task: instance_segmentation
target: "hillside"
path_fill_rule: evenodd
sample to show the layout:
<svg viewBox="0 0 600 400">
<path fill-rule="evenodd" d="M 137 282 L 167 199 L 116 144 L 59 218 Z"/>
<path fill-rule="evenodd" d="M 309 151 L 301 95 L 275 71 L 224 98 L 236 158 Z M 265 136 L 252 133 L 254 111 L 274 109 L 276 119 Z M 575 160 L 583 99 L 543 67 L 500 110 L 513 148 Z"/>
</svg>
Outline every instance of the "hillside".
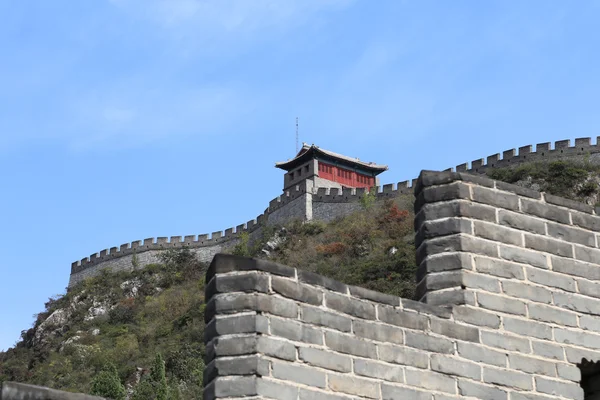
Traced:
<svg viewBox="0 0 600 400">
<path fill-rule="evenodd" d="M 156 354 L 161 354 L 165 362 L 170 399 L 201 399 L 204 347 L 204 277 L 207 265 L 199 262 L 186 250 L 171 250 L 163 252 L 160 263 L 132 273 L 104 274 L 75 287 L 66 294 L 50 299 L 36 319 L 32 328 L 22 332 L 22 340 L 15 347 L 0 355 L 0 383 L 7 380 L 30 383 L 66 390 L 90 393 L 92 378 L 108 365 L 113 364 L 132 398 L 152 398 L 155 394 L 141 393 L 139 382 L 148 380 Z M 415 255 L 413 227 L 412 196 L 402 196 L 383 202 L 375 202 L 375 197 L 367 195 L 362 199 L 362 210 L 327 224 L 321 222 L 293 223 L 286 226 L 265 228 L 262 240 L 251 244 L 246 236 L 233 252 L 240 255 L 265 258 L 330 277 L 343 282 L 409 298 L 414 298 Z M 526 164 L 508 169 L 487 171 L 490 177 L 592 204 L 598 203 L 600 175 L 600 168 L 587 162 L 556 162 Z"/>
</svg>

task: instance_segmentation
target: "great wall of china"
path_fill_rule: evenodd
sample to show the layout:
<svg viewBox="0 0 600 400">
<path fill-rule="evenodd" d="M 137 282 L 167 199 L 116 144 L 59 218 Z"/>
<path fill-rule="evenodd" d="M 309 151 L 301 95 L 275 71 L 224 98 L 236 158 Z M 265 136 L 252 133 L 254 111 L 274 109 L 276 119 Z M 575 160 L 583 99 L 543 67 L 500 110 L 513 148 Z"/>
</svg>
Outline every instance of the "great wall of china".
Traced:
<svg viewBox="0 0 600 400">
<path fill-rule="evenodd" d="M 218 253 L 237 244 L 242 233 L 247 232 L 253 238 L 261 235 L 261 226 L 265 224 L 281 225 L 293 219 L 310 220 L 329 220 L 352 212 L 359 208 L 359 200 L 364 193 L 364 189 L 311 188 L 306 182 L 302 182 L 271 201 L 265 211 L 254 219 L 243 224 L 210 234 L 149 238 L 106 249 L 72 263 L 69 284 L 69 288 L 87 278 L 95 276 L 103 269 L 114 271 L 130 270 L 159 262 L 158 255 L 163 250 L 186 247 L 193 251 L 200 260 L 208 262 Z M 553 148 L 550 142 L 537 144 L 534 152 L 532 144 L 494 154 L 487 157 L 458 165 L 452 170 L 474 174 L 484 174 L 488 168 L 504 168 L 524 163 L 565 158 L 587 159 L 594 163 L 600 163 L 600 136 L 595 145 L 590 138 L 576 138 L 572 147 L 570 139 L 555 142 Z M 395 184 L 386 184 L 377 188 L 377 198 L 381 199 L 412 193 L 416 179 Z"/>
</svg>

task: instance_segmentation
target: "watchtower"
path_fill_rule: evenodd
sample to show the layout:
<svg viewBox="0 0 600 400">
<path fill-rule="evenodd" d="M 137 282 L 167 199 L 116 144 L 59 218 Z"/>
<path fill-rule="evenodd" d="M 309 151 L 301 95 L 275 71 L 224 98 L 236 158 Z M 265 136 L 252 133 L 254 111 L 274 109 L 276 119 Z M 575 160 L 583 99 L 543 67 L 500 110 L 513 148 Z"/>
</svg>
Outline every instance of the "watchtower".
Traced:
<svg viewBox="0 0 600 400">
<path fill-rule="evenodd" d="M 310 186 L 315 189 L 322 188 L 340 188 L 344 187 L 359 188 L 368 188 L 379 185 L 378 175 L 389 168 L 385 165 L 381 165 L 370 162 L 365 162 L 358 159 L 346 156 L 323 149 L 315 145 L 309 145 L 303 142 L 303 147 L 293 159 L 283 162 L 278 162 L 275 166 L 286 171 L 284 178 L 284 191 L 306 180 L 313 182 Z"/>
</svg>

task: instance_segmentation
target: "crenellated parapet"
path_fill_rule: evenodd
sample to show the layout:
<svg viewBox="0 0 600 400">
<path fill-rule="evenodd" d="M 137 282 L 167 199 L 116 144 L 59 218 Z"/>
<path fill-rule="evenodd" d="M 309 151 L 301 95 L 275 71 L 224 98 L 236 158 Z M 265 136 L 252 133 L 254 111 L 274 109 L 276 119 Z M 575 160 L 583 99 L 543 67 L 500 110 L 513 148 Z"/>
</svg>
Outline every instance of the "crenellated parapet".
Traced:
<svg viewBox="0 0 600 400">
<path fill-rule="evenodd" d="M 70 285 L 95 274 L 105 268 L 124 269 L 126 264 L 130 265 L 134 256 L 154 254 L 164 250 L 182 248 L 194 249 L 208 259 L 224 248 L 233 246 L 243 232 L 252 233 L 257 231 L 263 224 L 280 225 L 294 219 L 327 221 L 350 213 L 359 209 L 361 197 L 366 193 L 364 188 L 315 187 L 316 182 L 306 179 L 285 189 L 283 194 L 271 200 L 264 212 L 255 219 L 240 225 L 210 234 L 149 238 L 106 249 L 72 263 Z M 485 160 L 479 159 L 450 168 L 449 171 L 465 172 L 473 174 L 484 174 L 488 168 L 503 168 L 524 163 L 565 158 L 580 158 L 589 157 L 592 162 L 596 162 L 594 155 L 600 153 L 600 136 L 593 145 L 591 138 L 576 138 L 572 147 L 571 140 L 563 140 L 555 142 L 553 147 L 550 142 L 537 144 L 534 152 L 532 144 L 488 156 Z M 376 186 L 376 199 L 380 200 L 405 195 L 413 194 L 417 179 Z M 140 266 L 147 265 L 158 260 L 155 256 L 141 257 Z M 80 277 L 73 280 L 75 274 Z M 600 164 L 600 154 L 598 158 Z"/>
<path fill-rule="evenodd" d="M 93 254 L 78 261 L 72 263 L 71 270 L 71 274 L 77 273 L 106 261 L 149 251 L 159 251 L 171 249 L 186 248 L 193 249 L 205 247 L 211 247 L 228 242 L 239 237 L 244 232 L 251 233 L 258 229 L 265 220 L 265 214 L 261 214 L 255 219 L 235 227 L 229 228 L 223 231 L 217 231 L 210 234 L 206 234 L 179 236 L 148 238 L 123 244 L 118 247 L 112 247 Z"/>
<path fill-rule="evenodd" d="M 596 144 L 592 144 L 592 140 L 589 136 L 585 138 L 576 138 L 572 147 L 570 139 L 557 141 L 555 142 L 553 148 L 551 142 L 541 143 L 537 144 L 534 152 L 532 145 L 523 146 L 516 149 L 503 150 L 502 154 L 498 153 L 489 156 L 485 159 L 482 158 L 474 160 L 469 163 L 464 163 L 456 166 L 455 170 L 458 172 L 483 173 L 489 168 L 503 168 L 518 164 L 562 158 L 582 157 L 588 155 L 600 153 L 600 137 L 597 137 Z"/>
</svg>

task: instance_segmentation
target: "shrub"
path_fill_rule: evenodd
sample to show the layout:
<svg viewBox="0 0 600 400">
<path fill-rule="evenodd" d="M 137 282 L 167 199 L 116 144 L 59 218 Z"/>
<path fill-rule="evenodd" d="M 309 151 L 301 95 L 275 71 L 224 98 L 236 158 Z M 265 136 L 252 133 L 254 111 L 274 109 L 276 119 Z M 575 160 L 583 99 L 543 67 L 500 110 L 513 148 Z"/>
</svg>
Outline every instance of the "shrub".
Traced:
<svg viewBox="0 0 600 400">
<path fill-rule="evenodd" d="M 108 398 L 114 400 L 125 400 L 126 396 L 126 392 L 124 387 L 121 383 L 116 367 L 112 364 L 107 364 L 102 371 L 96 375 L 92 381 L 90 394 Z"/>
</svg>

